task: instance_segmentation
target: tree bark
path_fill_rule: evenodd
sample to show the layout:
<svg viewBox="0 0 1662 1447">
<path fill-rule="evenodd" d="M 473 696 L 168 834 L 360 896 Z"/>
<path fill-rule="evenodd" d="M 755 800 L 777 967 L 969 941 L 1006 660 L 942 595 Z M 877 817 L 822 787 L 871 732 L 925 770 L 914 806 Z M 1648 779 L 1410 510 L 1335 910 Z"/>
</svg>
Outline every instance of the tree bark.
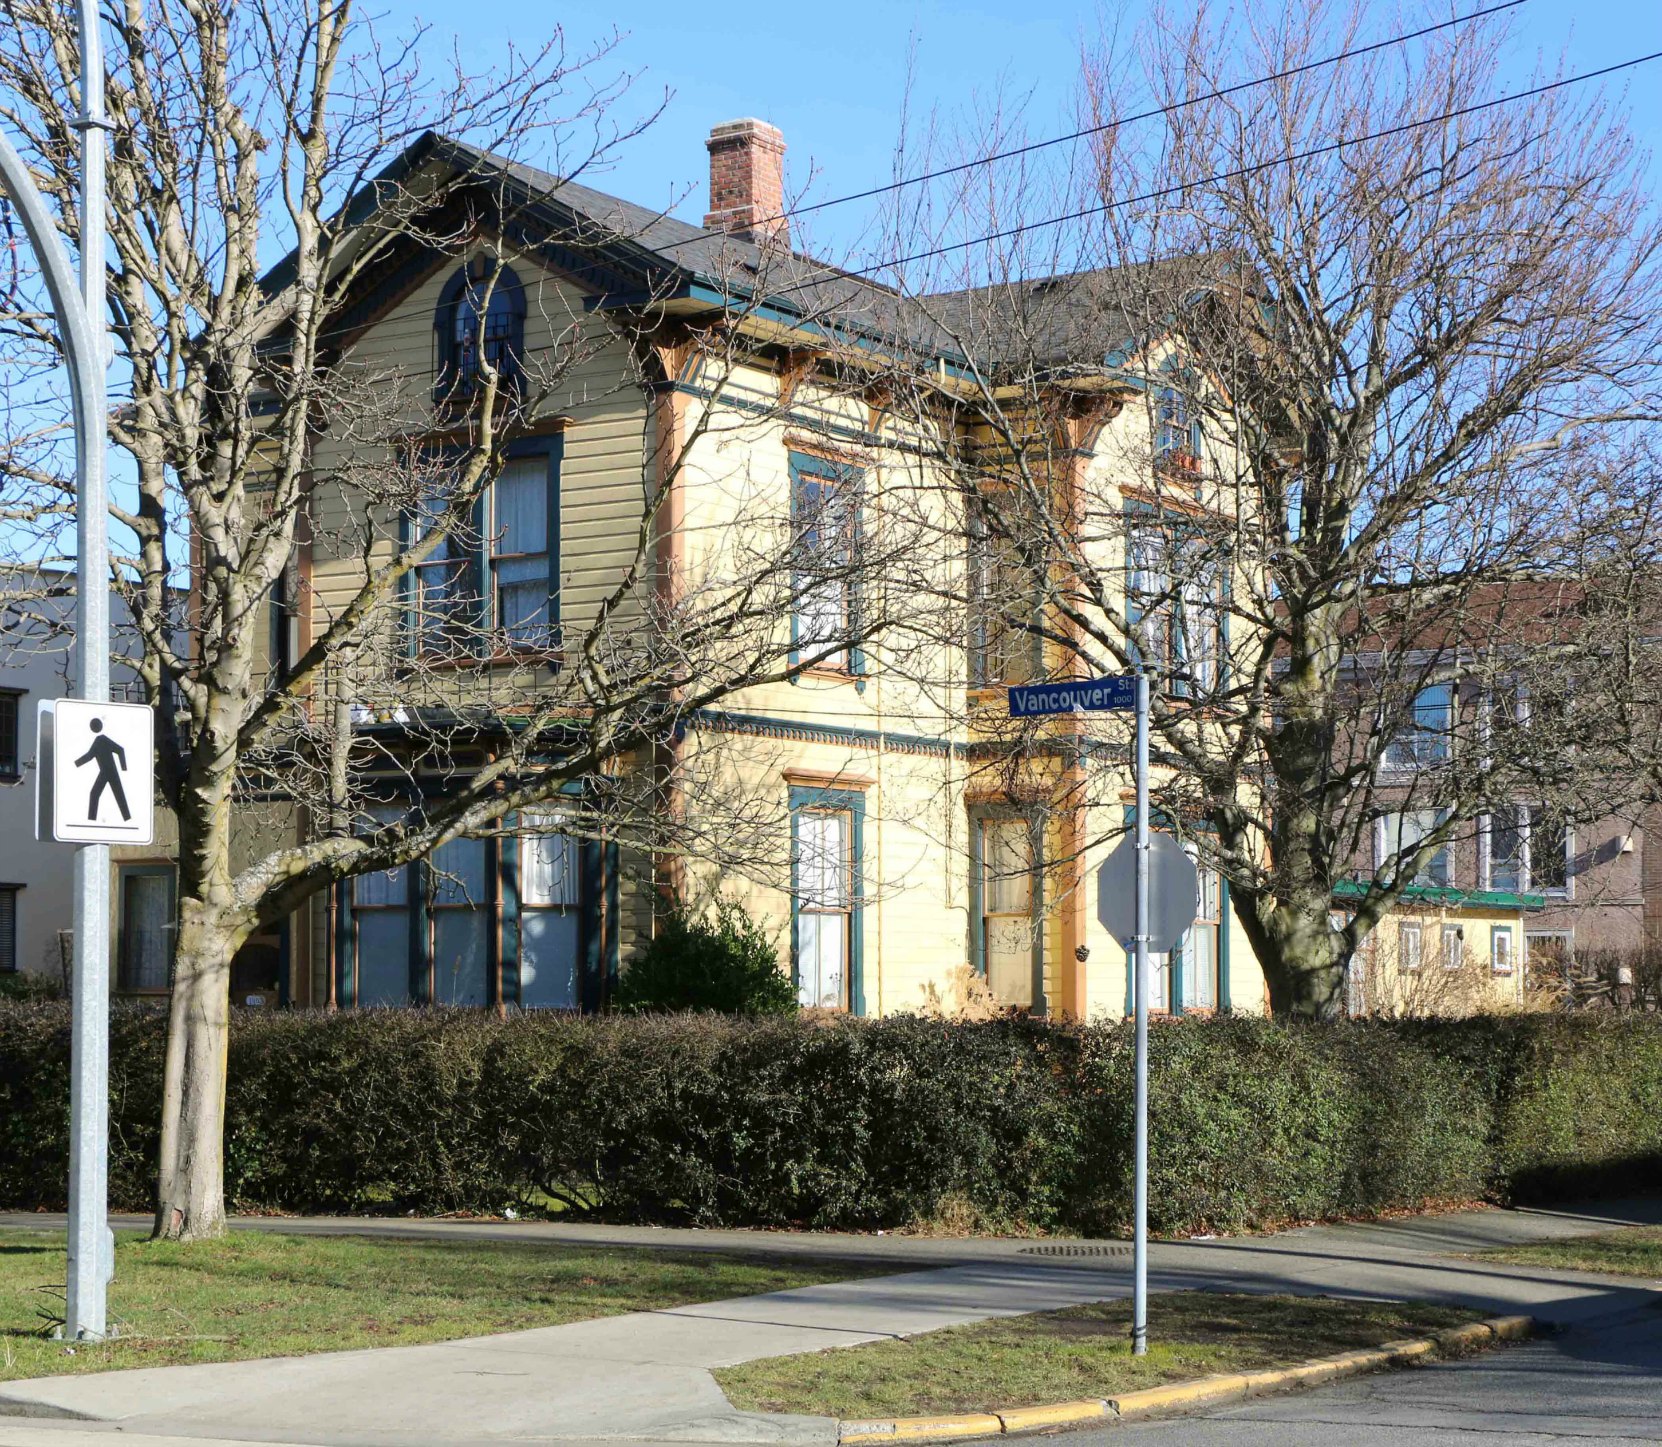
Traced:
<svg viewBox="0 0 1662 1447">
<path fill-rule="evenodd" d="M 199 900 L 185 900 L 180 909 L 175 974 L 157 1214 L 153 1235 L 160 1239 L 190 1241 L 222 1236 L 226 1230 L 222 1149 L 226 1092 L 230 965 L 239 932 Z"/>
</svg>

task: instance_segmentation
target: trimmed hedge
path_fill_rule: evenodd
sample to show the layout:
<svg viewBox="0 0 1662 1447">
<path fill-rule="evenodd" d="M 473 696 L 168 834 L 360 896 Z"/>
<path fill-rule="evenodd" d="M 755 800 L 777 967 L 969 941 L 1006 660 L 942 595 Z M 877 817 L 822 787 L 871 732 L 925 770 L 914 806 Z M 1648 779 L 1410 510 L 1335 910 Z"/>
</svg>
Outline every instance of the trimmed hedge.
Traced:
<svg viewBox="0 0 1662 1447">
<path fill-rule="evenodd" d="M 1122 1025 L 1063 1029 L 1027 1022 L 737 1020 L 706 1015 L 581 1018 L 435 1011 L 238 1014 L 231 1041 L 226 1180 L 235 1207 L 310 1212 L 501 1210 L 563 1201 L 611 1218 L 855 1229 L 928 1222 L 1108 1233 L 1125 1227 L 1130 1213 L 1131 1034 Z M 1525 1017 L 1299 1027 L 1246 1018 L 1157 1022 L 1151 1033 L 1152 1148 L 1151 1223 L 1157 1231 L 1236 1230 L 1280 1221 L 1371 1213 L 1481 1197 L 1501 1200 L 1662 1183 L 1662 1020 L 1645 1017 Z M 61 1004 L 0 1004 L 0 1206 L 61 1208 L 67 1169 L 68 1011 Z M 165 1023 L 157 1012 L 118 1007 L 112 1015 L 112 1205 L 149 1208 Z"/>
</svg>

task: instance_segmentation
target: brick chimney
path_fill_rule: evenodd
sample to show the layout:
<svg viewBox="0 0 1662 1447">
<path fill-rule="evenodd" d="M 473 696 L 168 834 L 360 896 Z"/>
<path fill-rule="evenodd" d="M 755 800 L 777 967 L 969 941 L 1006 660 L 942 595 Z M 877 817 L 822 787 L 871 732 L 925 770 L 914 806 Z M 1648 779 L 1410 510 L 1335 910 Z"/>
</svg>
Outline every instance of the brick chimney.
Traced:
<svg viewBox="0 0 1662 1447">
<path fill-rule="evenodd" d="M 706 143 L 710 154 L 710 210 L 704 219 L 704 227 L 726 232 L 761 245 L 789 246 L 789 226 L 784 217 L 783 158 L 786 147 L 781 131 L 758 119 L 746 118 L 714 126 Z"/>
</svg>

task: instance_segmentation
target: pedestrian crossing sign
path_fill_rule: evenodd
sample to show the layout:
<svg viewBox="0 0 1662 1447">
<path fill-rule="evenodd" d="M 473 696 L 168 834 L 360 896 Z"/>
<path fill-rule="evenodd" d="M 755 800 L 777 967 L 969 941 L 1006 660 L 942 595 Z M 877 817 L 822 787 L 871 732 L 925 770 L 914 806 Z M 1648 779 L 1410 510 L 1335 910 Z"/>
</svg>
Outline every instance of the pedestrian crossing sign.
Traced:
<svg viewBox="0 0 1662 1447">
<path fill-rule="evenodd" d="M 40 741 L 37 776 L 39 789 L 38 832 L 58 842 L 150 845 L 154 836 L 154 754 L 153 711 L 146 705 L 101 703 L 77 699 L 43 701 L 39 715 Z"/>
</svg>

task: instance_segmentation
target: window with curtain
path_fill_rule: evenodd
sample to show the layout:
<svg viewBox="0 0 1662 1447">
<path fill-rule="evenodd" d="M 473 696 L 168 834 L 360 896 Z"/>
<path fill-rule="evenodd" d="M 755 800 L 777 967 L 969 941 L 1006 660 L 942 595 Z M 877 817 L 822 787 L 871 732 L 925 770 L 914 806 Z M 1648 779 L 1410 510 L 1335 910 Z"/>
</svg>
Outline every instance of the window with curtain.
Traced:
<svg viewBox="0 0 1662 1447">
<path fill-rule="evenodd" d="M 976 821 L 980 834 L 982 968 L 989 988 L 1001 1004 L 1030 1007 L 1033 1003 L 1033 958 L 1036 924 L 1034 917 L 1034 874 L 1037 863 L 1033 825 L 1022 817 L 987 817 Z"/>
<path fill-rule="evenodd" d="M 519 1003 L 526 1008 L 578 1009 L 580 1005 L 580 847 L 578 839 L 563 829 L 568 819 L 556 810 L 524 815 L 519 823 L 523 832 L 518 840 L 520 902 Z"/>
<path fill-rule="evenodd" d="M 174 882 L 171 868 L 122 868 L 119 873 L 120 900 L 119 904 L 118 977 L 120 988 L 129 991 L 166 991 L 171 985 L 175 929 L 174 910 Z"/>
<path fill-rule="evenodd" d="M 799 1003 L 805 1008 L 849 1009 L 848 990 L 852 933 L 852 896 L 851 819 L 847 811 L 806 808 L 797 811 L 793 865 L 793 893 L 796 903 L 796 958 Z"/>
<path fill-rule="evenodd" d="M 1446 970 L 1456 970 L 1462 967 L 1464 963 L 1463 927 L 1456 925 L 1446 925 L 1441 926 L 1441 965 Z"/>
<path fill-rule="evenodd" d="M 794 550 L 792 587 L 795 600 L 794 637 L 797 653 L 817 660 L 816 666 L 849 671 L 852 666 L 851 636 L 855 628 L 857 540 L 860 473 L 858 469 L 792 453 Z"/>
<path fill-rule="evenodd" d="M 352 882 L 352 921 L 356 967 L 356 1004 L 363 1006 L 410 1004 L 411 923 L 410 916 L 410 867 L 406 867 L 356 876 Z M 370 833 L 375 826 L 396 823 L 408 812 L 404 805 L 371 805 L 361 832 Z"/>
<path fill-rule="evenodd" d="M 455 521 L 436 544 L 430 554 L 413 569 L 413 624 L 419 653 L 446 656 L 474 649 L 482 612 L 476 573 L 478 539 L 476 530 L 465 521 Z M 450 498 L 441 492 L 423 499 L 411 521 L 412 546 L 443 528 Z"/>
<path fill-rule="evenodd" d="M 440 1005 L 482 1006 L 488 1003 L 488 932 L 493 922 L 487 879 L 487 846 L 484 840 L 461 838 L 449 841 L 434 851 L 424 872 L 429 882 L 428 921 L 432 977 L 432 1000 Z"/>
<path fill-rule="evenodd" d="M 1222 558 L 1199 537 L 1180 537 L 1162 525 L 1151 523 L 1132 527 L 1128 540 L 1128 595 L 1134 617 L 1140 622 L 1147 647 L 1146 663 L 1153 671 L 1166 677 L 1170 692 L 1180 695 L 1209 692 L 1218 683 L 1222 657 L 1226 586 Z"/>
<path fill-rule="evenodd" d="M 551 548 L 550 484 L 548 457 L 541 454 L 509 460 L 491 489 L 494 511 L 491 562 L 495 625 L 512 646 L 541 649 L 550 646 Z"/>
<path fill-rule="evenodd" d="M 1197 861 L 1197 901 L 1195 922 L 1185 934 L 1181 946 L 1182 1005 L 1184 1009 L 1214 1009 L 1217 1004 L 1221 888 L 1218 873 Z"/>
<path fill-rule="evenodd" d="M 1422 966 L 1422 925 L 1418 922 L 1403 921 L 1398 927 L 1398 961 L 1401 971 L 1418 972 Z"/>
<path fill-rule="evenodd" d="M 1491 933 L 1491 969 L 1495 975 L 1511 975 L 1513 968 L 1513 930 L 1506 926 L 1493 926 Z"/>
</svg>

